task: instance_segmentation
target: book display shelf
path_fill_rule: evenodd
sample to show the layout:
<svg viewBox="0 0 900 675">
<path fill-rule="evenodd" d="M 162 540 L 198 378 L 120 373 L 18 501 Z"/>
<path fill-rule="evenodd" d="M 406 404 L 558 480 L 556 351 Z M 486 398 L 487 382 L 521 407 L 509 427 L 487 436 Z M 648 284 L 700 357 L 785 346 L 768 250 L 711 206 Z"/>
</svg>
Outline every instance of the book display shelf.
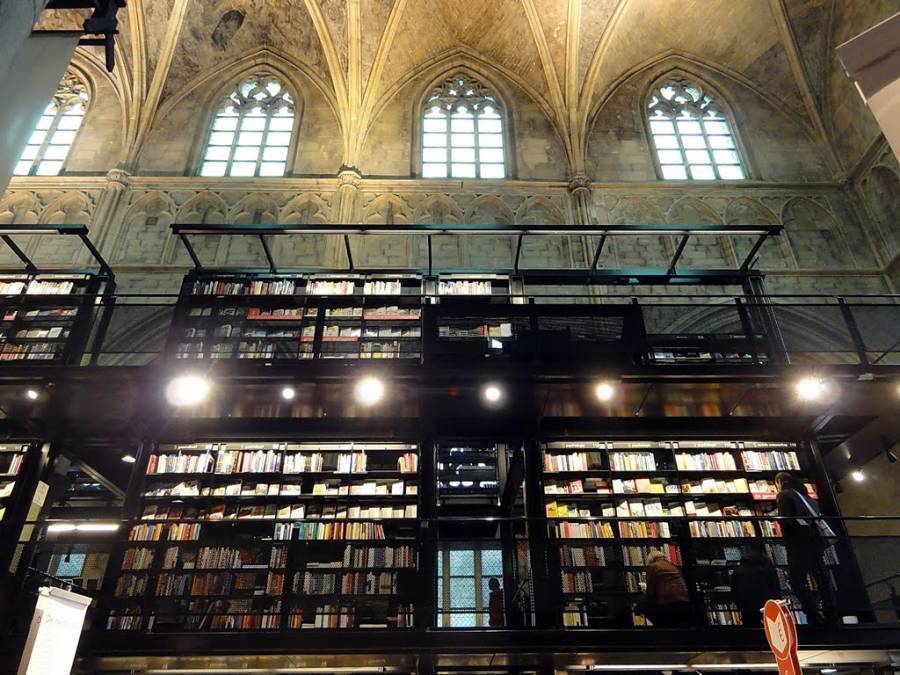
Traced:
<svg viewBox="0 0 900 675">
<path fill-rule="evenodd" d="M 63 363 L 74 357 L 78 319 L 90 310 L 90 300 L 100 291 L 101 279 L 92 275 L 16 275 L 0 277 L 0 301 L 3 305 L 0 320 L 0 362 Z"/>
<path fill-rule="evenodd" d="M 549 557 L 557 563 L 562 595 L 562 622 L 565 627 L 616 627 L 646 624 L 646 620 L 634 610 L 646 584 L 647 553 L 656 548 L 682 569 L 697 607 L 701 607 L 708 625 L 741 625 L 741 616 L 731 601 L 729 575 L 749 546 L 765 552 L 776 565 L 784 592 L 798 608 L 787 581 L 787 561 L 778 521 L 764 518 L 775 513 L 775 475 L 784 469 L 804 478 L 812 499 L 819 499 L 810 478 L 811 461 L 802 447 L 794 444 L 747 441 L 588 441 L 548 442 L 543 447 L 545 505 L 551 540 L 555 540 L 559 554 Z M 799 609 L 794 612 L 799 624 L 808 621 Z M 829 550 L 829 566 L 838 564 L 833 550 Z"/>
<path fill-rule="evenodd" d="M 138 519 L 129 534 L 106 626 L 111 630 L 151 632 L 230 631 L 277 631 L 352 628 L 403 629 L 413 627 L 414 610 L 412 594 L 418 562 L 416 519 L 419 499 L 418 448 L 414 444 L 354 442 L 304 443 L 249 443 L 223 442 L 158 447 L 147 460 Z"/>
<path fill-rule="evenodd" d="M 13 497 L 17 479 L 20 473 L 30 446 L 17 444 L 2 444 L 0 448 L 0 523 L 4 519 L 7 507 Z"/>
</svg>

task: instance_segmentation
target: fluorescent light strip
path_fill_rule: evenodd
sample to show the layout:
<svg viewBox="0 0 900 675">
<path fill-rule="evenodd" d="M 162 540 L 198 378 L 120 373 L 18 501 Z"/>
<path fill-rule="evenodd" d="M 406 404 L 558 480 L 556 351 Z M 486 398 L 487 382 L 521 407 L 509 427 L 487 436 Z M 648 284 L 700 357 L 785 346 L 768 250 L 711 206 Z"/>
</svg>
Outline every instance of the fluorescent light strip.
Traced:
<svg viewBox="0 0 900 675">
<path fill-rule="evenodd" d="M 81 532 L 110 532 L 117 531 L 121 525 L 115 523 L 55 523 L 48 526 L 47 532 L 51 533 L 70 532 L 76 531 Z"/>
<path fill-rule="evenodd" d="M 688 664 L 683 663 L 677 664 L 652 664 L 608 664 L 589 666 L 585 668 L 589 671 L 628 671 L 635 670 L 639 671 L 646 670 L 681 670 L 689 668 Z"/>
</svg>

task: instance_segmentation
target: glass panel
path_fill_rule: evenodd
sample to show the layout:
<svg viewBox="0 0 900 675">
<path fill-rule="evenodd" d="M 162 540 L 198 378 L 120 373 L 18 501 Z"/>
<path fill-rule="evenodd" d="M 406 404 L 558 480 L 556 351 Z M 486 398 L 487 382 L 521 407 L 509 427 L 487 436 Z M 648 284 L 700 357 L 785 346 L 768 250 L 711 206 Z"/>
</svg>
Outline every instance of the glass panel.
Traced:
<svg viewBox="0 0 900 675">
<path fill-rule="evenodd" d="M 650 123 L 652 134 L 674 134 L 675 132 L 673 123 L 668 121 L 651 121 Z"/>
<path fill-rule="evenodd" d="M 446 147 L 446 134 L 441 134 L 425 133 L 423 139 L 423 145 L 426 147 Z"/>
<path fill-rule="evenodd" d="M 224 146 L 210 146 L 207 150 L 204 160 L 223 161 L 228 161 L 231 148 L 230 147 Z"/>
<path fill-rule="evenodd" d="M 681 164 L 683 160 L 681 152 L 677 150 L 658 150 L 658 157 L 661 164 Z"/>
<path fill-rule="evenodd" d="M 482 178 L 505 178 L 505 169 L 503 164 L 482 164 L 480 167 L 480 174 Z"/>
<path fill-rule="evenodd" d="M 738 164 L 739 160 L 736 152 L 729 150 L 715 150 L 713 153 L 716 162 L 723 164 Z"/>
<path fill-rule="evenodd" d="M 232 176 L 239 176 L 241 177 L 254 176 L 256 171 L 256 162 L 233 162 L 229 173 Z"/>
<path fill-rule="evenodd" d="M 453 162 L 475 162 L 475 150 L 472 148 L 453 148 L 451 157 Z"/>
<path fill-rule="evenodd" d="M 40 145 L 44 140 L 47 134 L 47 132 L 43 130 L 37 130 L 32 133 L 27 144 L 32 145 Z"/>
<path fill-rule="evenodd" d="M 481 162 L 503 163 L 504 158 L 502 149 L 486 148 L 481 148 L 479 152 L 479 158 Z"/>
<path fill-rule="evenodd" d="M 258 146 L 262 144 L 263 133 L 257 132 L 241 132 L 238 137 L 238 145 L 254 145 Z M 276 145 L 280 145 L 280 143 L 274 143 L 271 141 L 271 137 L 279 134 L 270 134 L 269 144 Z"/>
<path fill-rule="evenodd" d="M 288 148 L 286 147 L 266 147 L 263 152 L 262 159 L 265 161 L 285 162 L 287 160 Z"/>
<path fill-rule="evenodd" d="M 734 148 L 734 144 L 733 139 L 729 136 L 709 136 L 708 139 L 711 147 L 716 148 L 727 149 Z"/>
<path fill-rule="evenodd" d="M 686 153 L 688 162 L 692 164 L 705 164 L 710 163 L 709 153 L 705 150 L 688 150 Z"/>
<path fill-rule="evenodd" d="M 23 151 L 20 159 L 25 160 L 33 160 L 37 157 L 39 146 L 35 145 L 28 145 Z"/>
<path fill-rule="evenodd" d="M 472 627 L 476 626 L 476 613 L 455 613 L 450 615 L 450 627 Z"/>
<path fill-rule="evenodd" d="M 692 165 L 690 168 L 692 178 L 696 180 L 714 180 L 715 178 L 714 172 L 712 166 L 708 165 Z"/>
<path fill-rule="evenodd" d="M 706 148 L 706 143 L 703 137 L 701 136 L 683 135 L 681 139 L 683 146 L 688 149 L 702 149 Z"/>
<path fill-rule="evenodd" d="M 45 109 L 43 113 L 44 115 L 53 116 L 57 114 L 58 110 L 55 103 L 50 103 Z"/>
<path fill-rule="evenodd" d="M 51 138 L 51 143 L 58 145 L 70 145 L 75 141 L 76 131 L 56 131 Z"/>
<path fill-rule="evenodd" d="M 439 133 L 445 133 L 447 128 L 446 118 L 431 118 L 425 117 L 423 130 L 426 132 Z"/>
<path fill-rule="evenodd" d="M 700 124 L 698 122 L 690 121 L 684 121 L 678 120 L 678 130 L 680 134 L 700 134 L 701 132 Z"/>
<path fill-rule="evenodd" d="M 242 131 L 264 131 L 266 124 L 266 119 L 263 117 L 245 117 L 241 122 L 240 127 Z"/>
<path fill-rule="evenodd" d="M 456 609 L 463 609 L 474 608 L 476 604 L 474 578 L 452 577 L 450 581 L 450 607 Z"/>
<path fill-rule="evenodd" d="M 32 165 L 32 161 L 19 161 L 16 165 L 14 171 L 14 175 L 19 176 L 23 176 L 28 175 L 31 169 Z"/>
<path fill-rule="evenodd" d="M 474 132 L 474 120 L 470 117 L 461 118 L 454 116 L 451 120 L 451 132 L 470 133 Z"/>
<path fill-rule="evenodd" d="M 209 145 L 232 145 L 234 138 L 234 133 L 228 132 L 215 132 L 211 134 Z"/>
<path fill-rule="evenodd" d="M 284 176 L 286 165 L 284 162 L 263 162 L 260 167 L 260 176 L 268 177 L 279 176 Z"/>
<path fill-rule="evenodd" d="M 224 117 L 220 115 L 216 117 L 213 128 L 219 131 L 234 131 L 237 127 L 238 119 L 235 117 Z"/>
<path fill-rule="evenodd" d="M 666 165 L 661 167 L 663 177 L 668 180 L 672 180 L 687 179 L 686 167 L 678 165 Z"/>
<path fill-rule="evenodd" d="M 654 136 L 654 141 L 657 148 L 662 149 L 679 148 L 678 141 L 676 136 L 662 135 L 658 136 Z"/>
<path fill-rule="evenodd" d="M 481 550 L 481 567 L 482 575 L 487 576 L 502 576 L 503 571 L 502 562 L 502 551 L 494 549 Z"/>
<path fill-rule="evenodd" d="M 708 135 L 709 134 L 717 134 L 726 135 L 730 134 L 727 123 L 715 121 L 704 121 L 704 127 Z"/>
<path fill-rule="evenodd" d="M 474 134 L 452 133 L 451 136 L 451 145 L 454 147 L 474 147 Z"/>
<path fill-rule="evenodd" d="M 36 173 L 36 175 L 43 176 L 53 176 L 58 175 L 62 168 L 63 161 L 42 161 L 38 166 Z"/>
<path fill-rule="evenodd" d="M 269 131 L 280 131 L 291 132 L 293 129 L 293 116 L 289 117 L 273 117 L 269 123 Z"/>
<path fill-rule="evenodd" d="M 478 131 L 481 133 L 502 133 L 502 125 L 500 120 L 491 118 L 487 119 L 480 117 L 478 121 Z"/>
<path fill-rule="evenodd" d="M 48 146 L 44 155 L 44 159 L 57 160 L 64 160 L 69 152 L 69 145 L 51 145 Z"/>
<path fill-rule="evenodd" d="M 738 180 L 746 178 L 741 166 L 723 165 L 718 167 L 719 174 L 722 179 L 731 180 Z"/>
<path fill-rule="evenodd" d="M 240 147 L 236 148 L 234 155 L 234 160 L 245 161 L 251 161 L 256 162 L 259 154 L 259 147 Z"/>
<path fill-rule="evenodd" d="M 204 162 L 201 168 L 200 176 L 216 177 L 225 176 L 227 166 L 227 162 Z"/>
<path fill-rule="evenodd" d="M 476 177 L 475 164 L 451 164 L 451 175 L 455 178 L 472 178 Z"/>
<path fill-rule="evenodd" d="M 470 576 L 474 575 L 474 552 L 471 550 L 450 550 L 449 555 L 450 574 L 453 576 Z"/>
<path fill-rule="evenodd" d="M 71 117 L 65 116 L 60 119 L 58 129 L 69 130 L 77 130 L 80 126 L 83 118 L 81 116 L 75 117 Z"/>
<path fill-rule="evenodd" d="M 428 178 L 442 178 L 447 176 L 447 168 L 445 163 L 437 164 L 427 164 L 423 164 L 423 169 L 422 176 Z"/>
<path fill-rule="evenodd" d="M 291 133 L 283 132 L 269 132 L 266 137 L 266 145 L 275 146 L 286 146 L 290 145 L 291 137 Z"/>
<path fill-rule="evenodd" d="M 503 136 L 499 134 L 479 134 L 479 147 L 490 147 L 503 148 Z"/>
<path fill-rule="evenodd" d="M 446 162 L 447 156 L 447 150 L 444 148 L 425 148 L 423 151 L 423 162 Z"/>
<path fill-rule="evenodd" d="M 36 125 L 36 129 L 41 130 L 45 130 L 49 129 L 53 122 L 54 116 L 43 115 L 39 120 L 38 124 Z"/>
</svg>

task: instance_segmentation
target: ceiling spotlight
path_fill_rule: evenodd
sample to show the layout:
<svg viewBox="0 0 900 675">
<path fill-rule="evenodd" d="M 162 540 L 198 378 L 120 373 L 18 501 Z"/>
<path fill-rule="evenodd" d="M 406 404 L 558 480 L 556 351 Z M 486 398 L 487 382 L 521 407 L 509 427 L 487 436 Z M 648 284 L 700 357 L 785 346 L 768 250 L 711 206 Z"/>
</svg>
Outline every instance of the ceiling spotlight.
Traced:
<svg viewBox="0 0 900 675">
<path fill-rule="evenodd" d="M 497 384 L 491 384 L 484 387 L 482 394 L 486 402 L 493 404 L 499 403 L 503 396 L 503 391 Z"/>
<path fill-rule="evenodd" d="M 206 378 L 196 375 L 183 375 L 174 378 L 169 384 L 166 390 L 166 396 L 170 404 L 177 407 L 183 407 L 195 405 L 204 401 L 209 394 L 211 387 L 209 382 Z"/>
<path fill-rule="evenodd" d="M 609 382 L 600 382 L 595 389 L 595 394 L 598 400 L 602 402 L 608 402 L 614 398 L 616 391 L 614 385 Z"/>
<path fill-rule="evenodd" d="M 806 376 L 795 383 L 794 388 L 796 395 L 800 400 L 808 402 L 818 401 L 824 396 L 828 389 L 828 384 L 824 379 L 814 376 Z"/>
<path fill-rule="evenodd" d="M 121 461 L 127 463 L 132 464 L 136 462 L 136 458 L 132 455 L 130 454 L 126 454 L 122 456 Z"/>
<path fill-rule="evenodd" d="M 281 395 L 284 400 L 289 401 L 293 400 L 296 396 L 296 392 L 294 388 L 290 386 L 285 386 L 281 391 Z"/>
<path fill-rule="evenodd" d="M 858 482 L 862 482 L 866 480 L 866 475 L 861 468 L 856 468 L 851 472 L 851 476 L 854 481 Z"/>
<path fill-rule="evenodd" d="M 35 401 L 39 399 L 40 393 L 36 389 L 30 388 L 26 390 L 25 395 L 26 398 L 31 401 Z"/>
<path fill-rule="evenodd" d="M 823 675 L 833 675 L 833 674 L 838 672 L 838 669 L 834 667 L 825 667 L 820 669 L 820 673 Z"/>
<path fill-rule="evenodd" d="M 358 382 L 355 388 L 355 395 L 357 402 L 364 406 L 372 406 L 378 403 L 383 399 L 385 392 L 385 387 L 383 383 L 380 379 L 373 377 L 365 377 Z"/>
</svg>

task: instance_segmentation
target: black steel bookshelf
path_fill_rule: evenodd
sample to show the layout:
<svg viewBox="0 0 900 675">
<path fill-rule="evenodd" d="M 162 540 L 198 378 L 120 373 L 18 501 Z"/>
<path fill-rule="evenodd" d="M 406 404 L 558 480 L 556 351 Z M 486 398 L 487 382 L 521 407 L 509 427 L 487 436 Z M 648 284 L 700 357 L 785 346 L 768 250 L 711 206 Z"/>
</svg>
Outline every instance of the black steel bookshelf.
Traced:
<svg viewBox="0 0 900 675">
<path fill-rule="evenodd" d="M 804 479 L 812 497 L 818 500 L 811 459 L 801 444 L 749 441 L 584 441 L 552 441 L 543 445 L 543 486 L 550 539 L 558 553 L 550 556 L 552 575 L 560 578 L 562 625 L 567 628 L 630 627 L 648 623 L 635 607 L 646 582 L 646 558 L 651 549 L 659 550 L 672 562 L 681 567 L 692 594 L 692 601 L 706 626 L 742 625 L 742 618 L 731 600 L 729 575 L 748 546 L 764 551 L 776 567 L 786 597 L 793 596 L 787 577 L 787 562 L 778 521 L 765 519 L 775 514 L 775 473 L 784 470 Z M 838 565 L 833 547 L 827 553 L 829 565 Z M 798 609 L 794 611 L 799 624 L 809 619 Z"/>
<path fill-rule="evenodd" d="M 416 444 L 393 442 L 222 442 L 156 446 L 144 465 L 139 510 L 121 556 L 121 568 L 109 606 L 106 629 L 141 633 L 316 630 L 377 628 L 385 630 L 414 627 L 414 586 L 419 554 L 416 532 L 419 498 L 419 456 Z"/>
</svg>

